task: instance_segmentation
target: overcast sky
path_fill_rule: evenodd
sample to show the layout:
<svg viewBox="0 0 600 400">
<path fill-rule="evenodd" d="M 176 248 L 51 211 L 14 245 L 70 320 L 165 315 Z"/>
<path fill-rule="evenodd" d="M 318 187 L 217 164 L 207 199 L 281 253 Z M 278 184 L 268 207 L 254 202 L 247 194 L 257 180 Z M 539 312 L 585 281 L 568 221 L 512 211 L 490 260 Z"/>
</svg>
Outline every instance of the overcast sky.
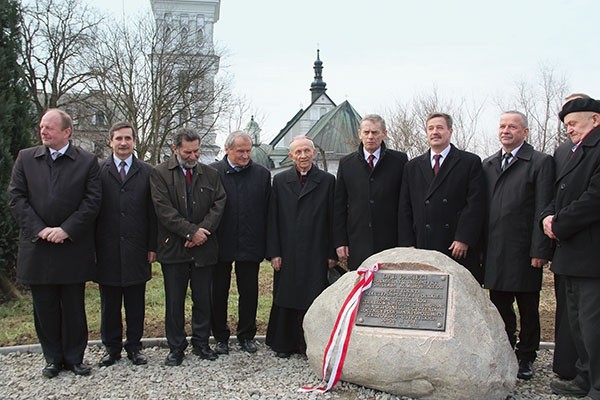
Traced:
<svg viewBox="0 0 600 400">
<path fill-rule="evenodd" d="M 397 102 L 407 101 L 417 94 L 430 94 L 435 86 L 442 98 L 486 102 L 487 113 L 495 116 L 500 111 L 492 100 L 514 93 L 515 81 L 534 80 L 543 64 L 566 76 L 570 91 L 584 92 L 600 98 L 599 0 L 510 0 L 496 1 L 474 0 L 384 1 L 324 0 L 222 0 L 219 19 L 214 28 L 215 43 L 227 52 L 221 61 L 222 69 L 233 77 L 236 92 L 247 97 L 262 117 L 263 137 L 272 138 L 299 109 L 310 104 L 310 86 L 317 46 L 321 50 L 327 93 L 337 105 L 347 99 L 360 114 L 383 113 Z M 150 9 L 150 0 L 105 0 L 97 5 L 113 12 L 131 14 Z M 496 132 L 496 122 L 489 121 L 480 128 Z"/>
</svg>

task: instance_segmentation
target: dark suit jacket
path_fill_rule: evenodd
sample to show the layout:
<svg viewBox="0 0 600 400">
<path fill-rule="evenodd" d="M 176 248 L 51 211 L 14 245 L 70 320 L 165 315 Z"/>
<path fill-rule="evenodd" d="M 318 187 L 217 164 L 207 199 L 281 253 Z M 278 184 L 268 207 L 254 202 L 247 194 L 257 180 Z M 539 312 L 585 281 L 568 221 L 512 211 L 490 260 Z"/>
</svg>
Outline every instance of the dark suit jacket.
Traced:
<svg viewBox="0 0 600 400">
<path fill-rule="evenodd" d="M 567 276 L 600 278 L 600 272 L 597 249 L 600 245 L 600 126 L 590 132 L 579 146 L 576 152 L 571 155 L 557 175 L 554 199 L 541 215 L 540 224 L 547 215 L 554 215 L 553 222 L 553 231 L 558 239 L 553 260 L 552 269 L 554 273 Z"/>
<path fill-rule="evenodd" d="M 488 212 L 487 235 L 487 243 L 484 261 L 485 279 L 484 284 L 486 288 L 499 291 L 518 292 L 531 292 L 541 290 L 542 276 L 543 269 L 531 267 L 531 258 L 552 259 L 552 242 L 543 232 L 538 225 L 539 215 L 550 202 L 553 196 L 554 170 L 554 162 L 551 156 L 534 150 L 528 143 L 524 143 L 516 156 L 503 172 L 500 168 L 502 152 L 498 152 L 483 161 L 483 170 L 486 183 Z"/>
<path fill-rule="evenodd" d="M 222 160 L 211 164 L 218 172 L 227 196 L 224 212 L 218 229 L 219 247 L 219 261 L 244 261 L 261 262 L 265 257 L 267 216 L 269 199 L 271 187 L 271 176 L 269 171 L 262 166 L 251 161 L 245 168 L 237 172 L 230 166 L 226 155 Z"/>
<path fill-rule="evenodd" d="M 148 251 L 157 251 L 157 221 L 152 202 L 150 190 L 150 176 L 153 168 L 148 164 L 134 157 L 125 181 L 122 183 L 112 155 L 100 162 L 100 172 L 103 196 L 99 215 L 96 226 L 96 239 L 97 259 L 94 280 L 103 285 L 123 287 L 139 284 L 148 281 L 151 277 L 151 269 L 147 260 Z"/>
<path fill-rule="evenodd" d="M 94 222 L 99 210 L 101 198 L 101 188 L 98 163 L 94 155 L 75 146 L 71 142 L 65 154 L 53 162 L 47 148 L 43 146 L 32 147 L 20 151 L 14 166 L 9 187 L 9 206 L 20 226 L 19 249 L 17 264 L 17 280 L 26 284 L 66 284 L 81 283 L 90 279 L 90 273 L 95 261 L 94 236 Z M 38 238 L 37 234 L 46 227 L 60 227 L 70 235 L 64 243 L 54 244 Z"/>
<path fill-rule="evenodd" d="M 211 266 L 217 263 L 218 255 L 218 248 L 217 229 L 222 216 L 226 201 L 226 194 L 216 170 L 206 165 L 198 163 L 194 170 L 192 177 L 192 197 L 193 205 L 191 218 L 187 217 L 186 190 L 186 180 L 175 156 L 155 167 L 150 177 L 152 197 L 158 220 L 158 261 L 168 264 L 192 262 L 197 266 Z M 185 248 L 186 235 L 192 235 L 201 227 L 212 233 L 204 244 L 190 248 Z"/>
<path fill-rule="evenodd" d="M 363 147 L 361 143 L 357 152 L 351 153 L 340 160 L 337 175 L 335 199 L 334 234 L 334 247 L 349 246 L 349 255 L 348 266 L 352 269 L 357 269 L 364 260 L 375 253 L 397 246 L 397 228 L 394 223 L 397 219 L 398 201 L 402 179 L 403 169 L 408 159 L 405 153 L 387 149 L 383 143 L 380 159 L 372 171 L 364 158 Z"/>
<path fill-rule="evenodd" d="M 483 275 L 479 260 L 480 242 L 482 236 L 485 213 L 485 191 L 480 157 L 474 154 L 459 150 L 453 144 L 447 158 L 443 162 L 437 176 L 434 176 L 431 164 L 429 151 L 409 161 L 405 166 L 399 203 L 398 222 L 398 245 L 403 246 L 413 246 L 423 249 L 437 250 L 451 257 L 450 245 L 456 240 L 467 244 L 469 248 L 466 259 L 457 260 L 469 269 L 478 281 L 482 282 Z"/>
<path fill-rule="evenodd" d="M 267 258 L 282 257 L 282 269 L 274 274 L 273 302 L 278 306 L 302 310 L 307 310 L 312 302 L 327 286 L 328 259 L 336 259 L 332 239 L 333 203 L 335 186 L 335 177 L 313 165 L 308 175 L 305 185 L 301 186 L 295 166 L 274 177 L 269 209 L 269 221 L 267 229 Z"/>
</svg>

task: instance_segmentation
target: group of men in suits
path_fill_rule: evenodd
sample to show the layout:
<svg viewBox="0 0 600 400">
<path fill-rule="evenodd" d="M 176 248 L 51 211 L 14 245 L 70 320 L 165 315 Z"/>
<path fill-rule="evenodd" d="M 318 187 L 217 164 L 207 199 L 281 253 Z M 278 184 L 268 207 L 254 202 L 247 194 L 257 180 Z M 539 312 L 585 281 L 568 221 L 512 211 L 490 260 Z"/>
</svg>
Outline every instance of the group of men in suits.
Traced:
<svg viewBox="0 0 600 400">
<path fill-rule="evenodd" d="M 226 156 L 211 168 L 198 162 L 200 138 L 196 132 L 184 129 L 176 134 L 173 157 L 154 169 L 133 156 L 135 133 L 130 123 L 115 124 L 109 132 L 113 155 L 99 165 L 92 155 L 70 144 L 72 125 L 69 115 L 55 108 L 45 113 L 40 122 L 42 145 L 19 152 L 9 188 L 11 207 L 21 227 L 17 278 L 32 287 L 36 328 L 47 364 L 42 373 L 51 378 L 64 368 L 81 375 L 89 374 L 89 367 L 82 363 L 87 334 L 83 297 L 85 281 L 92 277 L 100 284 L 102 307 L 102 339 L 107 350 L 99 365 L 110 366 L 120 358 L 123 346 L 134 365 L 148 362 L 141 352 L 145 283 L 150 277 L 150 262 L 160 260 L 165 278 L 166 329 L 170 350 L 165 365 L 180 365 L 187 345 L 183 307 L 188 283 L 193 290 L 192 343 L 196 355 L 211 360 L 228 353 L 227 298 L 233 262 L 240 292 L 238 338 L 242 350 L 255 353 L 256 313 L 258 264 L 266 255 L 274 267 L 274 298 L 266 341 L 281 358 L 305 351 L 301 320 L 311 303 L 327 284 L 327 270 L 343 260 L 352 271 L 372 254 L 400 245 L 440 251 L 463 265 L 487 289 L 505 324 L 506 333 L 519 361 L 519 379 L 533 378 L 533 364 L 540 341 L 539 304 L 543 266 L 552 258 L 557 281 L 564 281 L 564 300 L 558 301 L 565 313 L 577 357 L 572 380 L 553 383 L 553 392 L 600 400 L 600 349 L 595 338 L 600 319 L 593 299 L 600 295 L 600 278 L 593 249 L 600 234 L 596 217 L 600 186 L 600 152 L 596 152 L 600 136 L 600 102 L 585 96 L 566 101 L 560 113 L 574 146 L 560 146 L 554 159 L 533 149 L 525 140 L 529 131 L 527 117 L 517 110 L 502 113 L 497 135 L 502 149 L 484 160 L 451 144 L 452 117 L 442 113 L 429 114 L 425 125 L 429 151 L 409 161 L 405 153 L 385 148 L 386 122 L 378 115 L 366 115 L 359 124 L 359 149 L 340 160 L 336 179 L 313 163 L 317 153 L 311 139 L 303 136 L 291 140 L 289 157 L 295 165 L 275 177 L 271 189 L 269 172 L 250 160 L 252 140 L 245 132 L 233 132 L 225 142 Z M 121 306 L 124 301 L 127 324 L 126 342 L 122 344 Z M 216 352 L 207 344 L 211 329 L 217 341 Z M 520 329 L 512 306 L 515 300 L 519 309 Z"/>
</svg>

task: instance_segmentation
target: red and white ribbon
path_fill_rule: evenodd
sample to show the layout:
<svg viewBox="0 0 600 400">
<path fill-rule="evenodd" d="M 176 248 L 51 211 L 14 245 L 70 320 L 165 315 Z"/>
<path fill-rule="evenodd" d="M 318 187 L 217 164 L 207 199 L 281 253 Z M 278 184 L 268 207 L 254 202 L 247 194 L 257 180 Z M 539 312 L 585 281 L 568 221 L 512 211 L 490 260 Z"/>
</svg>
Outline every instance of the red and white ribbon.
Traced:
<svg viewBox="0 0 600 400">
<path fill-rule="evenodd" d="M 318 387 L 304 386 L 299 389 L 300 392 L 312 392 L 325 393 L 335 386 L 341 375 L 350 339 L 362 293 L 371 287 L 373 281 L 374 273 L 379 270 L 380 263 L 377 263 L 370 267 L 362 267 L 358 268 L 359 280 L 346 298 L 339 312 L 324 353 L 322 372 L 322 380 Z M 333 360 L 333 366 L 328 379 L 327 377 L 327 371 Z"/>
</svg>

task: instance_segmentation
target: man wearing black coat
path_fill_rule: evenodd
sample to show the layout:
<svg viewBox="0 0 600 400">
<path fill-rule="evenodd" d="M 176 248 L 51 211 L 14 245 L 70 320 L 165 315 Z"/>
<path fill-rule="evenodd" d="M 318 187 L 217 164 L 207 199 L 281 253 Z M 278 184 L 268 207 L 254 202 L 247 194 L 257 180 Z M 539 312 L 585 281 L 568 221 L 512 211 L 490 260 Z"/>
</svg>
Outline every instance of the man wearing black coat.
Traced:
<svg viewBox="0 0 600 400">
<path fill-rule="evenodd" d="M 273 300 L 265 342 L 276 352 L 277 357 L 287 358 L 292 353 L 305 354 L 306 348 L 302 325 L 304 315 L 314 300 L 328 285 L 327 277 L 328 269 L 336 265 L 332 238 L 333 204 L 334 195 L 335 176 L 321 170 L 312 162 L 316 154 L 316 149 L 311 139 L 303 136 L 292 139 L 289 156 L 294 161 L 294 166 L 274 177 L 269 209 L 269 217 L 267 231 L 267 255 L 274 269 Z"/>
<path fill-rule="evenodd" d="M 518 378 L 527 380 L 533 377 L 533 367 L 540 341 L 540 329 L 539 306 L 543 267 L 552 257 L 552 244 L 550 239 L 544 235 L 537 222 L 538 217 L 551 200 L 554 177 L 554 163 L 551 156 L 534 150 L 525 140 L 529 131 L 527 117 L 518 111 L 508 111 L 501 115 L 498 134 L 502 149 L 483 161 L 483 171 L 486 182 L 488 211 L 487 240 L 484 262 L 485 277 L 484 286 L 490 290 L 490 298 L 498 310 L 504 322 L 509 341 L 516 352 L 519 363 Z M 520 318 L 519 339 L 517 343 L 517 322 L 513 304 L 516 300 Z"/>
<path fill-rule="evenodd" d="M 398 210 L 398 201 L 402 179 L 403 169 L 408 159 L 406 153 L 387 149 L 383 141 L 387 136 L 385 121 L 378 115 L 366 115 L 361 122 L 358 135 L 361 142 L 357 152 L 349 154 L 340 160 L 337 175 L 335 198 L 334 231 L 334 243 L 339 261 L 346 260 L 349 269 L 356 270 L 364 260 L 373 254 L 397 246 L 397 229 L 396 223 Z"/>
<path fill-rule="evenodd" d="M 399 203 L 398 220 L 398 245 L 439 251 L 453 258 L 467 268 L 480 283 L 484 280 L 479 258 L 480 245 L 485 215 L 485 189 L 480 158 L 474 154 L 460 150 L 450 143 L 452 132 L 452 118 L 447 114 L 435 113 L 428 116 L 426 127 L 430 150 L 408 162 L 404 169 Z"/>
<path fill-rule="evenodd" d="M 94 280 L 99 283 L 101 302 L 101 336 L 106 352 L 100 361 L 98 366 L 104 367 L 112 365 L 121 358 L 121 351 L 124 346 L 128 356 L 134 365 L 147 364 L 147 357 L 141 353 L 145 311 L 145 291 L 146 283 L 151 277 L 151 263 L 156 261 L 157 222 L 151 197 L 149 180 L 153 168 L 133 155 L 136 137 L 133 127 L 129 122 L 123 121 L 112 126 L 109 131 L 112 155 L 100 164 L 103 198 L 96 226 L 96 248 L 97 260 Z M 123 331 L 121 309 L 124 304 L 127 328 L 125 345 L 122 341 Z"/>
<path fill-rule="evenodd" d="M 216 341 L 215 352 L 221 354 L 229 354 L 228 301 L 231 277 L 232 265 L 235 261 L 235 272 L 238 294 L 238 313 L 237 336 L 241 349 L 249 353 L 255 353 L 257 349 L 253 340 L 256 333 L 256 317 L 258 302 L 258 279 L 260 262 L 265 258 L 267 214 L 271 183 L 270 171 L 251 160 L 252 142 L 251 136 L 241 130 L 230 134 L 225 141 L 226 154 L 221 161 L 211 164 L 218 172 L 227 196 L 224 212 L 218 229 L 219 251 L 219 258 L 213 278 L 213 290 L 212 331 Z"/>
<path fill-rule="evenodd" d="M 577 98 L 564 104 L 559 116 L 566 126 L 568 134 L 574 145 L 570 155 L 563 168 L 558 172 L 555 187 L 555 198 L 542 214 L 541 223 L 547 236 L 555 240 L 556 244 L 552 267 L 553 272 L 564 277 L 566 292 L 566 301 L 569 323 L 578 357 L 576 365 L 577 375 L 572 381 L 553 381 L 551 385 L 552 391 L 557 394 L 580 397 L 587 396 L 586 399 L 600 400 L 600 343 L 598 336 L 600 325 L 600 272 L 597 250 L 600 246 L 600 157 L 600 102 L 593 99 Z"/>
<path fill-rule="evenodd" d="M 50 109 L 42 116 L 39 127 L 42 145 L 20 151 L 14 166 L 9 187 L 9 205 L 20 227 L 19 248 L 17 263 L 17 281 L 30 286 L 33 301 L 34 319 L 37 334 L 47 364 L 41 373 L 48 378 L 56 377 L 62 369 L 70 370 L 77 375 L 88 375 L 92 369 L 83 363 L 84 352 L 87 345 L 88 332 L 84 302 L 85 282 L 89 280 L 95 259 L 94 236 L 94 223 L 101 203 L 101 188 L 98 163 L 94 155 L 77 147 L 70 142 L 73 128 L 70 116 L 62 110 Z"/>
</svg>

